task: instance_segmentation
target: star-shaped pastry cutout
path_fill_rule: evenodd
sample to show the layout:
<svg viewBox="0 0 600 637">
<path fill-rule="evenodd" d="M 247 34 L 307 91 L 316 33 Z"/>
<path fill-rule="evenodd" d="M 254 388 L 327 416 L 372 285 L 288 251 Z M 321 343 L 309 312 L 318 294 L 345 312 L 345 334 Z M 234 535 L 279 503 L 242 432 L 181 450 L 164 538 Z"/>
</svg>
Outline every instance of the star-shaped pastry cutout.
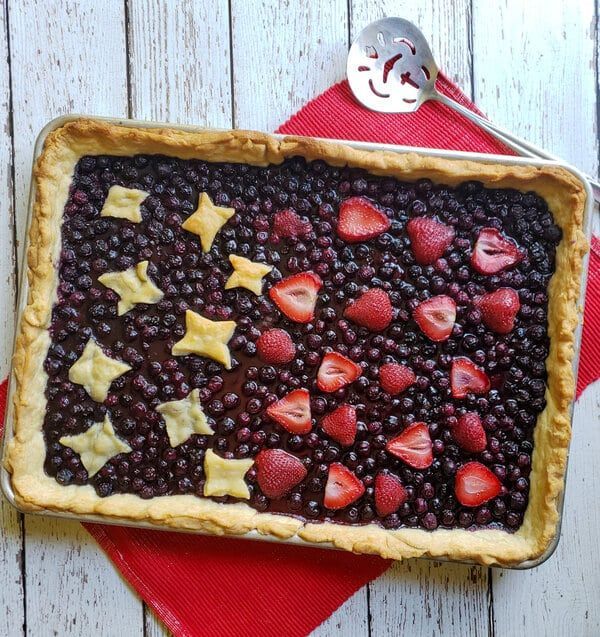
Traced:
<svg viewBox="0 0 600 637">
<path fill-rule="evenodd" d="M 103 216 L 107 216 L 126 219 L 135 223 L 138 223 L 142 221 L 140 206 L 150 194 L 141 190 L 125 188 L 114 184 L 110 189 L 100 214 Z"/>
<path fill-rule="evenodd" d="M 186 441 L 193 434 L 212 435 L 214 432 L 208 424 L 207 419 L 201 407 L 201 403 L 199 397 L 199 389 L 194 389 L 187 397 L 181 400 L 166 402 L 158 405 L 156 409 L 164 418 L 171 447 L 175 447 Z"/>
<path fill-rule="evenodd" d="M 231 369 L 231 356 L 227 344 L 231 338 L 236 327 L 235 321 L 212 321 L 190 310 L 186 310 L 186 332 L 183 338 L 173 345 L 172 352 L 173 356 L 182 356 L 190 354 L 195 354 L 208 357 L 223 364 L 226 369 Z"/>
<path fill-rule="evenodd" d="M 132 451 L 128 444 L 116 437 L 111 421 L 107 412 L 103 422 L 94 423 L 86 432 L 76 435 L 60 437 L 59 442 L 63 445 L 69 447 L 79 454 L 82 462 L 91 478 L 111 458 L 121 453 L 128 453 Z"/>
<path fill-rule="evenodd" d="M 230 495 L 238 498 L 249 499 L 250 495 L 248 487 L 244 480 L 244 476 L 254 463 L 253 459 L 232 459 L 230 460 L 222 458 L 216 454 L 209 448 L 206 452 L 204 462 L 205 483 L 203 492 L 205 496 L 219 496 Z"/>
<path fill-rule="evenodd" d="M 225 289 L 229 289 L 239 287 L 243 287 L 249 290 L 258 296 L 262 295 L 262 289 L 263 283 L 262 278 L 272 271 L 272 266 L 266 265 L 262 263 L 253 262 L 246 258 L 235 255 L 230 255 L 229 259 L 234 269 L 234 271 L 228 279 L 225 285 Z"/>
<path fill-rule="evenodd" d="M 98 277 L 99 282 L 116 292 L 120 296 L 120 300 L 118 304 L 118 316 L 122 315 L 129 311 L 138 303 L 155 304 L 163 298 L 164 294 L 152 281 L 147 273 L 149 261 L 141 261 L 136 265 L 124 271 L 106 273 Z"/>
<path fill-rule="evenodd" d="M 202 248 L 204 252 L 209 252 L 215 237 L 221 228 L 235 213 L 235 209 L 231 208 L 215 206 L 207 193 L 201 193 L 196 211 L 182 224 L 182 228 L 200 237 Z"/>
<path fill-rule="evenodd" d="M 94 340 L 90 337 L 81 356 L 71 367 L 69 371 L 69 380 L 74 383 L 82 385 L 93 400 L 100 403 L 105 401 L 111 384 L 117 378 L 132 368 L 127 364 L 107 356 Z"/>
</svg>

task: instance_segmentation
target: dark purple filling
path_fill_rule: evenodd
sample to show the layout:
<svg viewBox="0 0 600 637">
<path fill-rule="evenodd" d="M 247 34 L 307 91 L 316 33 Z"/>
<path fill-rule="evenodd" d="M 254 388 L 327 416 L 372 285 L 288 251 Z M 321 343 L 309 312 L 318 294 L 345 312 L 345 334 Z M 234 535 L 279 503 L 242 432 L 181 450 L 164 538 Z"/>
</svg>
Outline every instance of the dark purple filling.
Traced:
<svg viewBox="0 0 600 637">
<path fill-rule="evenodd" d="M 46 471 L 62 484 L 92 484 L 99 495 L 133 492 L 144 498 L 175 493 L 203 494 L 203 459 L 207 447 L 228 458 L 254 457 L 263 448 L 283 448 L 302 458 L 309 474 L 287 497 L 270 501 L 257 487 L 254 468 L 247 475 L 253 508 L 317 520 L 330 519 L 347 524 L 377 520 L 386 527 L 497 527 L 513 530 L 520 526 L 528 500 L 533 428 L 545 405 L 547 336 L 547 285 L 554 268 L 555 250 L 561 235 L 542 197 L 506 189 L 487 189 L 472 181 L 453 189 L 423 180 L 412 184 L 297 158 L 265 168 L 147 156 L 128 158 L 97 156 L 79 160 L 65 212 L 58 298 L 51 325 L 52 343 L 44 366 L 49 375 L 44 431 L 47 443 Z M 230 271 L 230 252 L 275 266 L 265 280 L 265 289 L 286 275 L 311 269 L 324 280 L 313 323 L 302 325 L 287 320 L 266 296 L 257 297 L 245 289 L 223 290 Z M 314 422 L 343 402 L 356 404 L 359 420 L 356 443 L 344 450 L 317 427 L 307 435 L 291 435 L 264 416 L 266 406 L 299 386 L 310 390 Z M 171 357 L 171 347 L 185 333 L 184 314 L 188 308 L 214 320 L 235 319 L 238 328 L 230 342 L 234 367 L 228 372 L 218 363 L 197 356 Z M 94 403 L 82 387 L 68 381 L 68 371 L 91 335 L 111 354 L 134 368 L 114 382 L 105 404 Z M 76 452 L 58 443 L 60 436 L 81 433 L 109 411 L 116 432 L 134 451 L 114 457 L 90 480 Z M 335 230 L 339 201 L 353 195 L 367 196 L 392 218 L 390 231 L 368 242 L 350 245 L 338 239 Z M 170 447 L 163 419 L 153 408 L 159 403 L 184 397 L 196 387 L 216 433 L 213 437 L 196 435 L 175 449 Z M 142 260 L 150 260 L 149 274 L 166 295 L 158 305 L 141 305 L 117 318 L 117 295 L 96 281 L 106 271 L 124 270 Z M 404 227 L 409 217 L 431 215 L 454 227 L 457 235 L 443 269 L 416 265 Z M 495 276 L 481 276 L 471 268 L 469 258 L 480 228 L 498 227 L 526 250 L 526 257 L 514 268 Z M 376 335 L 341 318 L 341 307 L 373 285 L 388 290 L 399 319 L 385 331 Z M 472 458 L 490 467 L 504 485 L 503 495 L 477 508 L 462 507 L 454 497 L 453 478 L 460 464 Z M 437 345 L 424 336 L 410 317 L 416 302 L 443 293 L 457 300 L 457 324 L 450 339 Z M 415 420 L 428 422 L 434 450 L 434 462 L 427 470 L 414 470 L 385 451 L 385 442 Z M 238 213 L 219 232 L 209 254 L 202 254 L 197 236 L 181 230 L 181 222 L 194 211 L 201 191 L 206 191 L 217 205 L 234 207 Z M 472 298 L 506 285 L 519 291 L 521 306 L 513 332 L 503 337 L 486 328 Z M 332 395 L 318 391 L 315 378 L 322 354 L 330 347 L 367 366 L 361 379 Z M 367 491 L 355 504 L 333 513 L 322 505 L 328 464 L 341 461 L 363 480 Z M 494 386 L 486 396 L 454 400 L 449 393 L 449 365 L 452 357 L 463 353 L 486 370 Z M 99 217 L 109 187 L 114 183 L 152 193 L 142 207 L 143 223 Z M 263 328 L 273 325 L 287 329 L 297 346 L 297 357 L 288 365 L 277 368 L 260 362 L 255 344 Z M 410 500 L 395 514 L 379 519 L 373 504 L 374 477 L 383 467 L 394 471 L 405 483 Z M 466 410 L 479 412 L 489 437 L 486 452 L 465 455 L 454 442 L 450 428 Z M 305 240 L 285 239 L 274 245 L 271 239 L 272 214 L 288 207 L 309 218 L 315 232 Z M 398 397 L 391 397 L 379 388 L 378 366 L 391 360 L 411 366 L 418 382 Z"/>
</svg>

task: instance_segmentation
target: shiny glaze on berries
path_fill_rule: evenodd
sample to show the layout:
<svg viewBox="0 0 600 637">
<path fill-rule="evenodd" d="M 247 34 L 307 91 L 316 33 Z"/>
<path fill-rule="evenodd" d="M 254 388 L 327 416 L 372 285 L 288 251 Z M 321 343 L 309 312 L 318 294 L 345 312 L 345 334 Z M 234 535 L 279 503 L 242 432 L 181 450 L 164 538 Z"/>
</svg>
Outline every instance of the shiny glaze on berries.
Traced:
<svg viewBox="0 0 600 637">
<path fill-rule="evenodd" d="M 560 235 L 544 201 L 535 194 L 503 189 L 487 189 L 472 181 L 453 189 L 423 180 L 412 184 L 297 158 L 267 168 L 178 160 L 160 156 L 100 157 L 80 159 L 65 210 L 58 296 L 51 327 L 52 342 L 46 361 L 48 407 L 44 425 L 47 448 L 46 471 L 62 484 L 92 484 L 100 496 L 133 492 L 144 498 L 176 493 L 203 494 L 203 458 L 207 447 L 228 458 L 254 457 L 263 449 L 282 449 L 302 459 L 308 475 L 284 498 L 271 500 L 260 491 L 253 468 L 247 475 L 253 508 L 307 518 L 357 524 L 376 521 L 386 528 L 484 527 L 518 529 L 527 504 L 534 424 L 544 405 L 547 349 L 547 288 Z M 184 333 L 184 315 L 188 308 L 214 320 L 235 320 L 238 326 L 231 340 L 232 370 L 199 356 L 171 357 L 171 347 Z M 90 335 L 134 369 L 114 382 L 105 404 L 97 404 L 68 379 L 68 368 L 77 359 Z M 91 480 L 75 452 L 57 442 L 61 436 L 79 433 L 110 411 L 116 433 L 134 449 L 109 461 Z M 150 261 L 149 274 L 166 295 L 156 306 L 139 305 L 122 317 L 117 317 L 117 295 L 97 282 L 102 272 L 125 269 L 142 260 Z M 195 435 L 175 449 L 170 447 L 163 420 L 154 409 L 158 403 L 183 398 L 197 387 L 215 436 Z M 323 280 L 312 322 L 301 324 L 288 320 L 265 292 L 282 278 L 311 270 Z M 340 201 L 355 196 L 366 197 L 391 220 L 388 229 L 369 241 L 346 243 L 335 232 Z M 515 241 L 526 256 L 515 266 L 490 277 L 477 273 L 469 263 L 474 243 L 482 228 L 496 228 Z M 456 236 L 442 258 L 431 265 L 417 265 L 405 227 L 410 217 L 431 217 L 453 228 Z M 458 503 L 453 488 L 457 468 L 473 459 L 489 467 L 502 483 L 503 493 L 478 508 L 465 508 Z M 217 235 L 210 253 L 202 254 L 197 237 L 181 229 L 181 223 L 194 211 L 200 192 L 207 192 L 216 205 L 233 207 L 237 212 Z M 426 337 L 411 317 L 418 304 L 436 295 L 448 295 L 457 303 L 456 323 L 448 340 L 436 343 Z M 417 421 L 428 423 L 434 460 L 426 470 L 414 469 L 386 451 L 386 442 Z M 313 431 L 303 435 L 287 432 L 264 415 L 267 407 L 299 387 L 310 390 Z M 521 306 L 510 334 L 497 334 L 487 328 L 473 300 L 504 286 L 518 291 Z M 388 292 L 394 316 L 388 328 L 375 333 L 343 317 L 344 308 L 373 286 Z M 315 376 L 324 353 L 333 349 L 361 365 L 363 373 L 354 383 L 333 393 L 319 391 Z M 324 509 L 323 498 L 330 465 L 340 462 L 365 484 L 364 495 L 347 507 L 336 511 Z M 454 356 L 466 356 L 488 373 L 493 387 L 484 395 L 452 399 L 448 373 Z M 109 188 L 113 183 L 150 192 L 143 206 L 140 225 L 98 215 Z M 231 269 L 227 256 L 232 253 L 272 265 L 260 298 L 243 289 L 223 290 Z M 275 327 L 287 330 L 296 346 L 295 358 L 285 365 L 266 364 L 257 354 L 257 341 L 263 331 Z M 345 402 L 357 407 L 356 441 L 344 448 L 321 430 L 319 420 Z M 400 478 L 408 497 L 396 512 L 379 518 L 374 503 L 375 476 L 384 469 Z M 465 455 L 451 433 L 458 419 L 466 412 L 478 412 L 487 436 L 486 451 Z M 417 380 L 401 394 L 392 396 L 380 388 L 379 367 L 392 361 L 411 368 Z M 289 208 L 311 224 L 301 238 L 272 236 L 273 214 Z"/>
</svg>

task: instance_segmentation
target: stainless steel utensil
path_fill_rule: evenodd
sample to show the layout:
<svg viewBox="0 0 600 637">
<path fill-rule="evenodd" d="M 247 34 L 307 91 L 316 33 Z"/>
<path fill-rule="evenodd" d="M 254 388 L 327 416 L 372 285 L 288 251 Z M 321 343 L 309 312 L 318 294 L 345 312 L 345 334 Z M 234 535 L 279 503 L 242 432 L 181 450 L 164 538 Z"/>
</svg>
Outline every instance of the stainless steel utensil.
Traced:
<svg viewBox="0 0 600 637">
<path fill-rule="evenodd" d="M 353 42 L 347 60 L 347 76 L 350 87 L 357 100 L 370 110 L 391 113 L 406 113 L 415 111 L 426 101 L 435 100 L 453 109 L 485 130 L 521 156 L 563 161 L 484 119 L 438 91 L 435 84 L 439 70 L 426 39 L 418 28 L 409 21 L 394 17 L 387 17 L 367 25 Z M 595 200 L 600 202 L 600 183 L 586 175 L 591 185 Z"/>
</svg>

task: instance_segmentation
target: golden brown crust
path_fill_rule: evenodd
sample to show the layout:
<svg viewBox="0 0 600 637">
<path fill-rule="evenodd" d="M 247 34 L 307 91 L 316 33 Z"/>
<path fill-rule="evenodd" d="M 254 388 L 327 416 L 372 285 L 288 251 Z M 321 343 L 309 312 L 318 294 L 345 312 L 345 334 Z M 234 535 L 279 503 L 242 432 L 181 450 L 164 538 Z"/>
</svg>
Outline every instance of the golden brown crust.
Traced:
<svg viewBox="0 0 600 637">
<path fill-rule="evenodd" d="M 557 501 L 563 489 L 567 449 L 570 437 L 569 413 L 575 386 L 572 365 L 582 262 L 587 246 L 582 227 L 586 197 L 584 186 L 570 171 L 552 166 L 506 165 L 382 151 L 372 152 L 306 138 L 290 137 L 280 140 L 261 133 L 239 131 L 197 132 L 168 129 L 116 126 L 93 120 L 81 119 L 68 123 L 49 134 L 35 169 L 36 195 L 29 237 L 28 262 L 29 298 L 21 319 L 13 363 L 14 401 L 14 436 L 9 443 L 5 463 L 10 473 L 16 500 L 22 509 L 32 511 L 44 509 L 149 522 L 163 526 L 222 534 L 241 534 L 253 531 L 282 538 L 298 537 L 312 543 L 329 543 L 340 548 L 397 559 L 425 556 L 477 561 L 484 564 L 514 564 L 542 555 L 555 536 L 558 518 Z M 293 155 L 364 168 L 374 173 L 412 180 L 424 177 L 451 185 L 475 178 L 486 185 L 535 191 L 545 198 L 564 236 L 557 250 L 556 269 L 549 286 L 549 317 L 550 351 L 547 363 L 548 374 L 547 405 L 536 426 L 530 499 L 523 525 L 514 535 L 500 530 L 438 530 L 431 532 L 413 529 L 387 530 L 375 525 L 349 526 L 330 523 L 303 523 L 291 517 L 260 513 L 243 503 L 223 504 L 190 496 L 167 496 L 146 500 L 130 494 L 99 498 L 91 486 L 62 486 L 44 473 L 45 446 L 41 429 L 46 405 L 44 390 L 47 378 L 42 366 L 50 343 L 48 329 L 56 293 L 61 220 L 74 167 L 82 154 L 120 154 L 155 153 L 214 161 L 235 161 L 257 165 L 280 162 Z"/>
</svg>

